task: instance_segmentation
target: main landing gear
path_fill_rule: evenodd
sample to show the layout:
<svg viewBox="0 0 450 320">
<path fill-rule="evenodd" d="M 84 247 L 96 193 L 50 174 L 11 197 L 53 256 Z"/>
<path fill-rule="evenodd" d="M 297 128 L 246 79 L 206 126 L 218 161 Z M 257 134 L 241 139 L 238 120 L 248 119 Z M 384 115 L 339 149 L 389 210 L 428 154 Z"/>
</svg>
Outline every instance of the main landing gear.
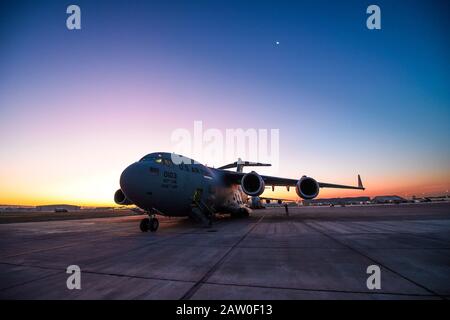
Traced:
<svg viewBox="0 0 450 320">
<path fill-rule="evenodd" d="M 150 231 L 153 232 L 157 231 L 157 230 L 159 226 L 159 220 L 155 217 L 151 216 L 150 218 L 145 218 L 141 220 L 140 225 L 140 229 L 142 232 L 146 232 Z"/>
<path fill-rule="evenodd" d="M 248 209 L 244 208 L 243 208 L 238 209 L 238 210 L 231 213 L 231 217 L 234 218 L 248 218 L 250 214 Z"/>
</svg>

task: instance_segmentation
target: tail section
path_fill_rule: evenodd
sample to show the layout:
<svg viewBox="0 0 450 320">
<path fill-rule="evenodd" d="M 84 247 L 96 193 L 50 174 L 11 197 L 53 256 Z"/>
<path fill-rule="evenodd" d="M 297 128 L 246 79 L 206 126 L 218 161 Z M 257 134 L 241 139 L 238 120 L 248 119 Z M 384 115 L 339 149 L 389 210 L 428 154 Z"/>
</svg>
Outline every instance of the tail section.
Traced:
<svg viewBox="0 0 450 320">
<path fill-rule="evenodd" d="M 363 187 L 363 184 L 360 176 L 358 173 L 358 188 L 362 189 L 362 190 L 366 189 Z"/>
</svg>

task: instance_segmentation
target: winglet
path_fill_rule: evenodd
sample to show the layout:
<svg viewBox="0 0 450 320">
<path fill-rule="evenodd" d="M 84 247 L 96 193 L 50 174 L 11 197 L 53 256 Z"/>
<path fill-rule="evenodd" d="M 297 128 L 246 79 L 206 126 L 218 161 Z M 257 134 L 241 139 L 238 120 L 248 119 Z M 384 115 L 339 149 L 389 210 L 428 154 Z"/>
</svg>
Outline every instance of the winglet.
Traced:
<svg viewBox="0 0 450 320">
<path fill-rule="evenodd" d="M 365 190 L 365 188 L 363 186 L 361 178 L 359 174 L 358 175 L 358 188 L 363 189 L 361 190 Z"/>
</svg>

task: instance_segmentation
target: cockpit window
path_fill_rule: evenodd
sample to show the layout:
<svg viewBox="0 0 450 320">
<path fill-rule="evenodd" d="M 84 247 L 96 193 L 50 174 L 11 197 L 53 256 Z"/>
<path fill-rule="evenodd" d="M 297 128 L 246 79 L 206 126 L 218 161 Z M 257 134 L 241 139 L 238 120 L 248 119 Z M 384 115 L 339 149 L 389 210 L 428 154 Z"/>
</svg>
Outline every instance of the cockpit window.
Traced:
<svg viewBox="0 0 450 320">
<path fill-rule="evenodd" d="M 140 158 L 140 162 L 145 161 L 152 161 L 156 162 L 158 159 L 160 163 L 162 158 L 160 154 L 158 157 L 158 154 L 152 153 L 153 154 L 149 154 L 145 156 L 141 159 Z"/>
<path fill-rule="evenodd" d="M 140 158 L 140 162 L 145 161 L 160 163 L 162 163 L 164 159 L 168 158 L 163 155 L 165 154 L 159 153 L 152 153 L 145 156 L 141 159 Z"/>
<path fill-rule="evenodd" d="M 149 162 L 154 163 L 161 164 L 168 167 L 174 167 L 177 165 L 181 168 L 179 169 L 190 171 L 190 166 L 194 164 L 194 160 L 174 154 L 162 152 L 163 153 L 152 153 L 145 156 L 138 161 L 143 162 Z"/>
</svg>

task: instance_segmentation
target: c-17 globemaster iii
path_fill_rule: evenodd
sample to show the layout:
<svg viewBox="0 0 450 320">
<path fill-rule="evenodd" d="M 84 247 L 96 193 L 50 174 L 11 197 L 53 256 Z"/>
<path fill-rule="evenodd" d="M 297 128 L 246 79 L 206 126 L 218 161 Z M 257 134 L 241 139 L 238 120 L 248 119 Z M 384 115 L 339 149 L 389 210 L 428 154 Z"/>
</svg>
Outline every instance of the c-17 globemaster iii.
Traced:
<svg viewBox="0 0 450 320">
<path fill-rule="evenodd" d="M 210 225 L 215 213 L 227 213 L 237 217 L 244 217 L 249 216 L 250 210 L 246 205 L 247 198 L 260 196 L 264 191 L 266 186 L 279 186 L 294 187 L 298 196 L 304 199 L 312 199 L 318 196 L 320 188 L 365 189 L 358 174 L 358 186 L 351 186 L 318 182 L 311 177 L 303 176 L 298 179 L 292 179 L 260 175 L 254 171 L 247 173 L 243 173 L 243 167 L 248 166 L 256 167 L 261 166 L 270 166 L 270 164 L 257 163 L 239 160 L 233 163 L 217 168 L 212 168 L 201 164 L 191 159 L 171 153 L 157 152 L 146 155 L 140 160 L 128 166 L 122 173 L 120 177 L 120 188 L 115 192 L 114 199 L 117 204 L 124 205 L 135 205 L 146 212 L 150 216 L 141 221 L 140 228 L 143 232 L 157 230 L 159 225 L 156 215 L 181 217 L 188 216 Z M 225 170 L 236 167 L 237 171 Z"/>
</svg>

